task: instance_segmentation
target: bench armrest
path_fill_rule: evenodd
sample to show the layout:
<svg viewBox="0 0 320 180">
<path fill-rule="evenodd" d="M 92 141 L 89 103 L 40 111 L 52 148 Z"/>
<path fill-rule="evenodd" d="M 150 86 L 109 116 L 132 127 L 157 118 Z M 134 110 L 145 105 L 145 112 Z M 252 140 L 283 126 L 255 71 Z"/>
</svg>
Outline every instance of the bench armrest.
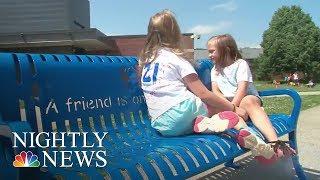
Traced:
<svg viewBox="0 0 320 180">
<path fill-rule="evenodd" d="M 291 111 L 290 118 L 293 122 L 294 120 L 294 128 L 296 128 L 297 122 L 301 108 L 301 98 L 297 91 L 296 91 L 292 89 L 273 89 L 271 90 L 267 90 L 259 91 L 259 95 L 262 97 L 269 96 L 288 95 L 289 96 L 293 99 L 294 105 L 292 110 Z"/>
</svg>

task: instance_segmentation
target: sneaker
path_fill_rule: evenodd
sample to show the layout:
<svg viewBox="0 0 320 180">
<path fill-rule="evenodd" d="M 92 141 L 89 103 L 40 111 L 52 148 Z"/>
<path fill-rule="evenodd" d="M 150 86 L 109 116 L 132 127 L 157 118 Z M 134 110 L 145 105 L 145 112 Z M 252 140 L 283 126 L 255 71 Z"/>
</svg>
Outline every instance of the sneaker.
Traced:
<svg viewBox="0 0 320 180">
<path fill-rule="evenodd" d="M 236 138 L 239 145 L 244 148 L 249 149 L 251 150 L 252 154 L 259 163 L 264 164 L 271 164 L 275 162 L 279 159 L 279 157 L 278 153 L 276 153 L 271 145 L 266 143 L 257 135 L 256 135 L 254 131 L 249 128 L 245 128 L 240 130 Z"/>
<path fill-rule="evenodd" d="M 203 116 L 199 116 L 195 119 L 194 128 L 194 132 L 199 133 L 215 133 L 222 132 L 228 129 L 232 128 L 239 122 L 239 118 L 238 115 L 231 111 L 225 111 L 217 114 L 216 114 L 210 118 Z"/>
<path fill-rule="evenodd" d="M 282 156 L 286 158 L 293 156 L 297 155 L 296 154 L 296 152 L 293 148 L 292 149 L 289 145 L 287 141 L 278 140 L 276 141 L 269 142 L 269 143 L 273 148 L 275 152 L 277 152 L 281 153 L 281 158 Z"/>
</svg>

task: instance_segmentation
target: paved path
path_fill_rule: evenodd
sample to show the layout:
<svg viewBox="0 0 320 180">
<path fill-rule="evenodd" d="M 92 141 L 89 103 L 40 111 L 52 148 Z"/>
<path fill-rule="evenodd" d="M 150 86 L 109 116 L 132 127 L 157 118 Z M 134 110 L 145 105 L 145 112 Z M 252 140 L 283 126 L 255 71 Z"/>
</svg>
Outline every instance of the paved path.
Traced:
<svg viewBox="0 0 320 180">
<path fill-rule="evenodd" d="M 231 168 L 226 168 L 222 165 L 218 167 L 212 169 L 200 174 L 191 179 L 211 179 L 218 180 L 216 179 L 242 180 L 250 179 L 269 180 L 277 179 L 286 180 L 297 179 L 290 159 L 281 161 L 277 163 L 270 166 L 265 166 L 258 164 L 248 153 L 236 159 L 243 167 L 239 170 L 235 170 Z M 315 107 L 301 112 L 299 118 L 298 125 L 297 136 L 299 155 L 300 161 L 307 176 L 311 180 L 320 180 L 320 142 L 319 138 L 320 132 L 320 106 Z"/>
<path fill-rule="evenodd" d="M 320 91 L 314 91 L 310 92 L 298 92 L 300 96 L 301 95 L 320 95 Z"/>
</svg>

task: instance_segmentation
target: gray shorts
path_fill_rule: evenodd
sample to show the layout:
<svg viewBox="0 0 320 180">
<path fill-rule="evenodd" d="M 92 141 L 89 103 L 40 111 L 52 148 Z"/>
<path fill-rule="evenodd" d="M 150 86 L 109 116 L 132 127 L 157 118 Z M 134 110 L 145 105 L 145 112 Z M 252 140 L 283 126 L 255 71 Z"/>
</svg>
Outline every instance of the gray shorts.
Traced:
<svg viewBox="0 0 320 180">
<path fill-rule="evenodd" d="M 260 100 L 261 106 L 262 108 L 263 106 L 263 101 L 261 96 L 257 95 L 254 95 Z M 225 98 L 231 102 L 232 101 L 234 97 L 227 97 Z"/>
</svg>

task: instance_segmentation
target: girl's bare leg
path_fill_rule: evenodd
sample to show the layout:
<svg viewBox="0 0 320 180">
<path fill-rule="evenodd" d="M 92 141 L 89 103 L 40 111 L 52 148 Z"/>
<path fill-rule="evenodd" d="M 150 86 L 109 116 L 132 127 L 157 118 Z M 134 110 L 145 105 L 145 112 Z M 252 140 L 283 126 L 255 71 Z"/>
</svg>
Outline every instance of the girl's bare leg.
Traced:
<svg viewBox="0 0 320 180">
<path fill-rule="evenodd" d="M 236 137 L 236 139 L 240 146 L 251 150 L 252 154 L 256 157 L 258 161 L 265 164 L 275 162 L 277 159 L 278 154 L 276 155 L 274 150 L 271 145 L 266 143 L 258 136 L 257 136 L 255 132 L 254 134 L 251 128 L 249 128 L 243 118 L 239 117 L 238 125 L 237 123 L 233 128 L 237 130 L 239 130 L 239 132 Z M 265 134 L 264 134 L 269 141 L 274 141 L 278 140 L 274 130 L 267 116 L 263 110 L 260 106 L 260 100 L 256 97 L 258 100 L 253 99 L 251 100 L 255 102 L 251 104 L 257 105 L 256 110 L 258 106 L 262 112 L 255 114 L 250 111 L 251 113 L 250 115 L 247 109 L 249 108 L 245 109 L 249 115 L 250 116 L 258 117 L 260 121 L 261 119 L 260 114 L 266 115 L 266 119 L 262 122 L 254 123 L 260 130 L 263 133 L 267 133 Z M 208 111 L 209 115 L 219 113 L 219 110 L 215 110 L 209 107 L 208 106 Z M 257 111 L 253 109 L 252 111 Z"/>
<path fill-rule="evenodd" d="M 249 95 L 245 97 L 241 100 L 240 107 L 246 110 L 253 123 L 261 132 L 266 138 L 269 141 L 276 141 L 278 140 L 277 135 L 267 115 L 261 106 L 261 103 L 259 98 L 255 96 L 251 95 Z"/>
</svg>

